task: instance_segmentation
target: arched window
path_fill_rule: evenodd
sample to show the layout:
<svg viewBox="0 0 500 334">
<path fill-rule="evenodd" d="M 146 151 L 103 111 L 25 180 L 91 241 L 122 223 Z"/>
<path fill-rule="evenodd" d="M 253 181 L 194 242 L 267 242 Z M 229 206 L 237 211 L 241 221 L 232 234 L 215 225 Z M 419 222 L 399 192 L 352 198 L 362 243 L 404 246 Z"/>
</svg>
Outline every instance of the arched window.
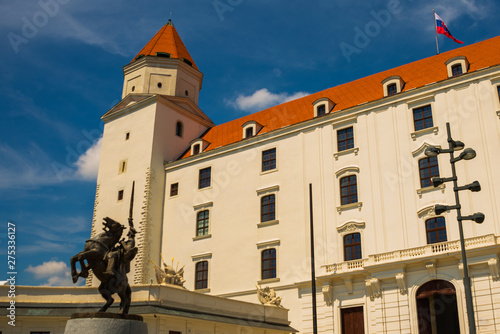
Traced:
<svg viewBox="0 0 500 334">
<path fill-rule="evenodd" d="M 446 227 L 445 222 L 445 217 L 435 217 L 429 219 L 425 221 L 426 227 L 427 243 L 430 244 L 443 242 L 447 241 Z"/>
<path fill-rule="evenodd" d="M 275 248 L 271 248 L 263 251 L 262 250 L 261 261 L 261 267 L 262 279 L 268 279 L 275 278 L 277 277 L 276 264 L 276 250 Z"/>
<path fill-rule="evenodd" d="M 202 261 L 197 263 L 196 262 L 195 283 L 195 290 L 206 289 L 208 288 L 208 261 Z"/>
<path fill-rule="evenodd" d="M 356 175 L 351 175 L 341 178 L 340 181 L 341 205 L 344 205 L 358 202 L 357 183 L 357 179 Z"/>
<path fill-rule="evenodd" d="M 420 176 L 421 188 L 431 187 L 432 183 L 431 181 L 432 177 L 439 177 L 439 170 L 437 157 L 427 157 L 419 160 L 419 174 Z"/>
<path fill-rule="evenodd" d="M 209 231 L 209 210 L 206 210 L 198 212 L 197 217 L 197 229 L 196 236 L 201 236 L 208 235 Z"/>
<path fill-rule="evenodd" d="M 353 233 L 344 236 L 344 261 L 349 261 L 359 259 L 361 259 L 362 256 L 361 251 L 361 237 L 360 233 Z"/>
<path fill-rule="evenodd" d="M 178 137 L 182 137 L 183 135 L 183 126 L 182 122 L 178 121 L 176 124 L 176 134 Z"/>
<path fill-rule="evenodd" d="M 272 221 L 276 219 L 275 208 L 275 196 L 276 195 L 272 194 L 271 195 L 263 196 L 261 199 L 261 222 Z"/>
<path fill-rule="evenodd" d="M 422 285 L 416 292 L 416 297 L 418 324 L 418 333 L 460 333 L 459 316 L 455 287 L 449 282 L 442 280 L 432 280 Z"/>
</svg>

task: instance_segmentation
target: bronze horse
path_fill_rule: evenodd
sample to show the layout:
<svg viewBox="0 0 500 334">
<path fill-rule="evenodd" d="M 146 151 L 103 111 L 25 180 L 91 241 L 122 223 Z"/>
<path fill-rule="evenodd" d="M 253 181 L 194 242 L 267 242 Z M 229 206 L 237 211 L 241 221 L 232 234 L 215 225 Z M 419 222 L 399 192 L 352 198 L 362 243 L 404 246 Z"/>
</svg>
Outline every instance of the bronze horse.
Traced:
<svg viewBox="0 0 500 334">
<path fill-rule="evenodd" d="M 77 254 L 71 258 L 71 271 L 73 282 L 76 283 L 79 277 L 87 278 L 89 269 L 92 269 L 93 273 L 101 282 L 98 290 L 107 303 L 98 312 L 105 312 L 114 301 L 112 294 L 117 293 L 120 297 L 121 301 L 120 306 L 120 314 L 127 314 L 131 303 L 131 289 L 128 283 L 127 274 L 130 270 L 130 263 L 137 253 L 137 249 L 135 246 L 135 231 L 132 225 L 128 234 L 128 240 L 120 239 L 125 228 L 123 225 L 106 216 L 104 224 L 103 232 L 92 238 L 86 241 L 83 251 Z M 76 267 L 76 262 L 80 262 L 81 270 L 78 274 Z"/>
</svg>

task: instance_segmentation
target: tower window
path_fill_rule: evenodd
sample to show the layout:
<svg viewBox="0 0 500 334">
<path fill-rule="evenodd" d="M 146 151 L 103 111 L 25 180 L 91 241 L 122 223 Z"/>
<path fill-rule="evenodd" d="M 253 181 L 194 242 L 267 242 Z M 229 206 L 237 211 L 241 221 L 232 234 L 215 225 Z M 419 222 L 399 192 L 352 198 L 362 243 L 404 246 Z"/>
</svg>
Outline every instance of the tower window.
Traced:
<svg viewBox="0 0 500 334">
<path fill-rule="evenodd" d="M 123 200 L 124 192 L 124 190 L 119 190 L 118 193 L 118 199 L 117 197 L 118 201 L 119 201 Z"/>
<path fill-rule="evenodd" d="M 262 152 L 262 172 L 272 170 L 276 168 L 276 148 L 272 148 L 274 149 L 267 150 Z"/>
<path fill-rule="evenodd" d="M 158 82 L 157 85 L 158 88 L 162 88 L 162 83 L 160 82 Z"/>
<path fill-rule="evenodd" d="M 182 122 L 178 121 L 176 124 L 176 136 L 181 137 L 183 136 L 183 126 Z"/>
<path fill-rule="evenodd" d="M 185 90 L 185 96 L 188 96 L 189 94 L 188 90 Z"/>
<path fill-rule="evenodd" d="M 276 195 L 272 194 L 271 195 L 263 196 L 261 199 L 261 222 L 272 221 L 276 219 L 275 212 L 275 196 Z"/>
<path fill-rule="evenodd" d="M 207 168 L 201 169 L 199 172 L 199 189 L 204 189 L 202 188 L 210 187 L 211 183 L 211 167 L 209 167 Z"/>
<path fill-rule="evenodd" d="M 131 91 L 134 92 L 135 90 L 135 86 L 132 86 Z"/>
<path fill-rule="evenodd" d="M 120 163 L 119 168 L 119 173 L 124 173 L 126 170 L 127 165 L 127 161 L 126 160 L 122 160 Z"/>
<path fill-rule="evenodd" d="M 170 191 L 170 195 L 171 197 L 174 196 L 178 195 L 178 183 L 173 183 L 172 185 L 171 183 Z"/>
<path fill-rule="evenodd" d="M 130 138 L 130 132 L 127 132 L 125 136 L 125 140 L 129 140 Z"/>
<path fill-rule="evenodd" d="M 200 212 L 197 214 L 197 227 L 196 236 L 201 236 L 208 235 L 209 231 L 209 210 L 205 210 Z"/>
<path fill-rule="evenodd" d="M 356 175 L 351 175 L 341 178 L 340 181 L 341 203 L 341 205 L 344 205 L 358 202 L 357 185 L 357 179 Z"/>
</svg>

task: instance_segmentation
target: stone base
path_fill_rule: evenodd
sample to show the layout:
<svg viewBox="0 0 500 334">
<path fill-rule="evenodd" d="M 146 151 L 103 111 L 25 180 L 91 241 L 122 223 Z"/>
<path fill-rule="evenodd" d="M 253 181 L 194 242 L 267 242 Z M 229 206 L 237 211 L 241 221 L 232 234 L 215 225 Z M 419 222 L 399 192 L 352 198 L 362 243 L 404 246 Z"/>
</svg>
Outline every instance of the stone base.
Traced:
<svg viewBox="0 0 500 334">
<path fill-rule="evenodd" d="M 68 319 L 65 329 L 65 334 L 147 334 L 147 324 L 143 322 L 143 318 L 138 315 L 124 315 L 113 313 L 94 312 L 96 313 L 74 313 L 69 321 Z"/>
</svg>

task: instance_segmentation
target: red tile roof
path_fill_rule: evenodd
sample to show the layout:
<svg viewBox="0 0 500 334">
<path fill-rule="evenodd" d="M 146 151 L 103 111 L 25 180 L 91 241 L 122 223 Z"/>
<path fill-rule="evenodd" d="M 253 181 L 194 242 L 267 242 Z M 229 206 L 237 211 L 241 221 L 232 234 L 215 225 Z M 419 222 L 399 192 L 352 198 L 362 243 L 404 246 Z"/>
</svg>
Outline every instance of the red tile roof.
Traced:
<svg viewBox="0 0 500 334">
<path fill-rule="evenodd" d="M 256 113 L 215 126 L 207 131 L 202 137 L 211 144 L 204 150 L 207 151 L 242 140 L 242 126 L 245 122 L 253 120 L 264 126 L 258 134 L 262 134 L 305 121 L 313 118 L 313 108 L 312 104 L 317 98 L 328 97 L 336 104 L 332 112 L 347 109 L 363 103 L 383 99 L 383 86 L 381 82 L 388 77 L 396 75 L 400 76 L 405 83 L 403 92 L 432 83 L 448 79 L 445 61 L 456 56 L 466 56 L 470 64 L 469 73 L 484 68 L 500 64 L 500 36 L 497 37 L 420 60 L 388 70 L 325 90 L 320 92 L 269 108 Z M 182 158 L 189 157 L 189 151 L 181 157 Z"/>
<path fill-rule="evenodd" d="M 195 69 L 198 69 L 193 59 L 190 55 L 188 51 L 172 23 L 170 19 L 167 24 L 160 29 L 156 34 L 143 48 L 132 61 L 133 63 L 139 55 L 152 56 L 156 56 L 157 51 L 158 52 L 170 53 L 171 58 L 180 59 L 186 59 L 190 61 Z"/>
</svg>

